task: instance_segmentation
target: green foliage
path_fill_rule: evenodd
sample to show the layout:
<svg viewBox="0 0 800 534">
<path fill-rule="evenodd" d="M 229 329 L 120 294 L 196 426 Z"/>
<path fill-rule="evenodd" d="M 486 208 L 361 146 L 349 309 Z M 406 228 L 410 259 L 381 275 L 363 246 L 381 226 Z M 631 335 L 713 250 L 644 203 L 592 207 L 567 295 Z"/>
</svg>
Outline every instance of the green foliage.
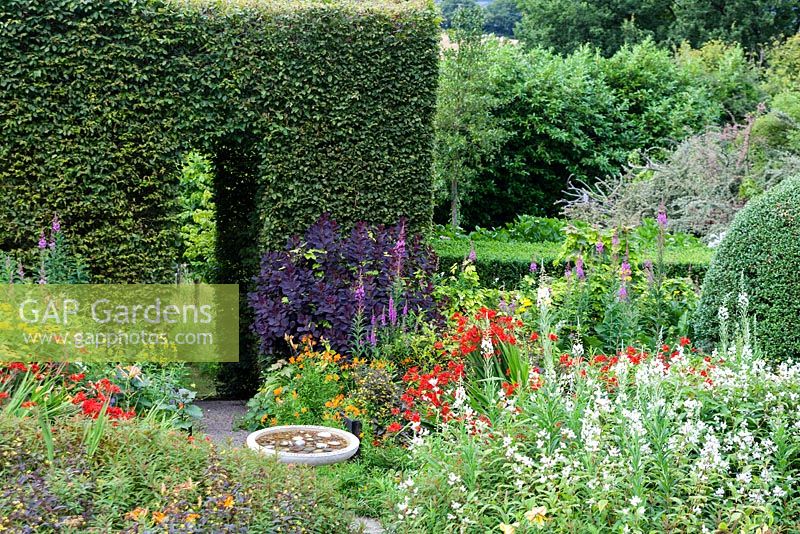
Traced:
<svg viewBox="0 0 800 534">
<path fill-rule="evenodd" d="M 557 0 L 520 0 L 519 5 L 524 17 L 516 34 L 532 46 L 551 47 L 561 53 L 571 53 L 587 43 L 598 48 L 606 55 L 611 55 L 625 45 L 651 38 L 660 44 L 673 45 L 686 41 L 695 46 L 700 46 L 711 40 L 736 41 L 752 53 L 779 36 L 793 35 L 800 26 L 800 1 L 791 0 L 775 3 L 744 0 L 713 2 L 706 0 L 672 0 L 665 2 L 654 0 L 595 0 L 591 1 Z"/>
<path fill-rule="evenodd" d="M 522 15 L 518 8 L 516 0 L 493 0 L 490 4 L 486 6 L 486 18 L 484 26 L 484 30 L 488 33 L 493 33 L 496 35 L 506 37 L 513 37 L 515 25 L 521 20 Z"/>
<path fill-rule="evenodd" d="M 42 436 L 42 427 L 37 418 L 2 415 L 0 421 L 0 481 L 0 527 L 14 531 L 49 532 L 133 531 L 140 532 L 189 530 L 211 532 L 222 532 L 245 529 L 260 532 L 298 532 L 303 528 L 311 532 L 346 531 L 351 518 L 333 489 L 333 484 L 310 469 L 298 466 L 287 467 L 245 448 L 232 448 L 223 452 L 200 437 L 191 437 L 149 420 L 137 419 L 104 426 L 96 435 L 94 454 L 89 455 L 83 442 L 83 434 L 99 427 L 98 422 L 79 418 L 60 418 L 50 424 L 52 444 Z M 47 463 L 49 453 L 54 460 Z"/>
<path fill-rule="evenodd" d="M 607 84 L 619 103 L 624 106 L 626 114 L 623 131 L 619 135 L 628 137 L 627 146 L 631 149 L 649 149 L 653 147 L 664 147 L 695 132 L 702 131 L 707 125 L 717 123 L 724 117 L 721 101 L 714 98 L 715 94 L 714 88 L 709 83 L 718 72 L 714 65 L 706 65 L 705 70 L 695 73 L 676 62 L 668 51 L 659 47 L 650 39 L 640 44 L 623 47 L 601 65 Z"/>
<path fill-rule="evenodd" d="M 483 11 L 483 8 L 480 7 L 475 0 L 443 0 L 439 5 L 442 17 L 441 27 L 446 29 L 452 27 L 455 14 L 459 9 Z"/>
<path fill-rule="evenodd" d="M 571 53 L 588 43 L 598 48 L 606 55 L 611 55 L 627 43 L 639 41 L 648 36 L 661 42 L 668 32 L 669 5 L 657 0 L 598 0 L 590 2 L 576 2 L 572 0 L 519 0 L 518 5 L 524 16 L 516 34 L 531 46 L 552 48 L 561 53 Z"/>
<path fill-rule="evenodd" d="M 743 110 L 748 102 L 756 105 L 752 95 L 737 98 L 740 86 L 755 91 L 749 67 L 736 47 L 719 51 L 711 47 L 694 59 L 676 60 L 670 52 L 659 48 L 651 41 L 625 47 L 608 59 L 584 47 L 565 58 L 541 49 L 528 50 L 489 38 L 471 44 L 472 63 L 447 55 L 442 65 L 436 128 L 437 149 L 435 155 L 438 199 L 454 199 L 452 183 L 458 181 L 460 210 L 465 226 L 486 226 L 503 224 L 519 213 L 556 215 L 559 201 L 569 179 L 588 182 L 617 173 L 638 151 L 669 147 L 678 141 L 726 118 L 725 107 Z M 436 213 L 437 220 L 444 223 L 447 207 L 441 202 Z"/>
<path fill-rule="evenodd" d="M 711 40 L 698 49 L 693 49 L 684 41 L 675 53 L 676 64 L 692 78 L 702 81 L 709 90 L 712 100 L 720 104 L 726 115 L 736 121 L 741 120 L 754 111 L 758 105 L 766 96 L 759 87 L 760 72 L 748 58 L 746 52 L 739 43 L 728 44 L 717 40 Z"/>
<path fill-rule="evenodd" d="M 498 104 L 497 97 L 490 92 L 498 71 L 493 67 L 492 49 L 497 43 L 484 44 L 482 37 L 483 11 L 478 7 L 460 9 L 455 12 L 453 29 L 450 33 L 453 43 L 445 48 L 440 74 L 435 118 L 434 171 L 438 200 L 449 203 L 449 221 L 456 228 L 461 222 L 461 201 L 474 187 L 474 183 L 481 169 L 492 162 L 501 144 L 508 134 L 503 127 L 502 121 L 493 115 L 492 111 Z"/>
<path fill-rule="evenodd" d="M 56 210 L 71 229 L 77 253 L 92 259 L 90 268 L 98 281 L 169 281 L 181 246 L 177 171 L 182 155 L 194 150 L 212 155 L 216 177 L 217 224 L 221 231 L 221 275 L 225 281 L 244 281 L 253 273 L 241 263 L 257 264 L 255 249 L 283 245 L 287 236 L 306 227 L 327 210 L 345 225 L 361 219 L 390 223 L 405 215 L 415 227 L 430 223 L 432 126 L 438 56 L 437 13 L 428 2 L 299 1 L 295 2 L 115 1 L 100 2 L 10 0 L 0 4 L 0 62 L 4 65 L 0 90 L 0 194 L 5 199 L 0 214 L 0 248 L 16 251 L 35 238 L 31 229 L 41 227 Z"/>
<path fill-rule="evenodd" d="M 469 253 L 471 244 L 475 248 L 476 254 L 475 268 L 482 283 L 491 287 L 517 287 L 529 271 L 531 261 L 535 261 L 540 265 L 544 265 L 547 271 L 557 273 L 563 272 L 564 264 L 559 258 L 561 245 L 552 243 L 525 243 L 519 242 L 471 241 L 462 238 L 434 240 L 432 244 L 440 259 L 440 272 L 447 272 L 454 266 L 460 266 Z M 696 246 L 668 247 L 665 252 L 665 270 L 668 276 L 673 277 L 687 276 L 693 278 L 699 278 L 703 276 L 713 253 L 708 247 Z M 642 257 L 642 262 L 646 259 L 655 260 L 655 252 L 650 248 Z"/>
<path fill-rule="evenodd" d="M 506 223 L 503 227 L 490 230 L 478 227 L 469 234 L 469 238 L 475 240 L 493 240 L 506 242 L 511 241 L 520 241 L 534 243 L 546 242 L 559 243 L 564 240 L 563 228 L 567 222 L 561 219 L 538 217 L 527 215 L 518 215 L 513 221 Z"/>
<path fill-rule="evenodd" d="M 797 242 L 800 231 L 800 176 L 786 179 L 779 185 L 748 203 L 739 213 L 729 228 L 712 261 L 703 283 L 701 301 L 696 316 L 696 331 L 701 338 L 707 341 L 716 339 L 719 334 L 719 316 L 733 315 L 743 307 L 752 312 L 756 320 L 757 342 L 772 358 L 795 358 L 800 352 L 800 285 L 796 274 L 800 266 L 800 247 Z M 728 311 L 719 312 L 723 306 Z"/>
<path fill-rule="evenodd" d="M 215 252 L 217 236 L 216 225 L 216 206 L 213 200 L 213 175 L 210 160 L 195 151 L 186 155 L 179 179 L 180 193 L 180 231 L 183 244 L 183 258 L 186 262 L 191 276 L 202 281 L 212 281 L 216 278 L 217 265 Z"/>
<path fill-rule="evenodd" d="M 768 91 L 773 94 L 785 91 L 797 91 L 800 86 L 800 32 L 784 41 L 776 41 L 767 53 L 768 67 L 766 73 L 766 86 Z"/>
</svg>

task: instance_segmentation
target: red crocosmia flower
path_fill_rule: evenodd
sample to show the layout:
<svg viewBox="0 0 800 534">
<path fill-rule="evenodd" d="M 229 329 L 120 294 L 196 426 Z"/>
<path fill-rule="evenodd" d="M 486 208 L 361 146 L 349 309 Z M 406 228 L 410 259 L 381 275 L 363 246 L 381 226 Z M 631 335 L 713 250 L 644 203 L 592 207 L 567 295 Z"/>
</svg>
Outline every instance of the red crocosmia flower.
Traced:
<svg viewBox="0 0 800 534">
<path fill-rule="evenodd" d="M 100 393 L 111 394 L 119 393 L 121 391 L 119 387 L 111 382 L 107 378 L 103 378 L 94 384 L 94 388 Z"/>
<path fill-rule="evenodd" d="M 2 400 L 8 398 L 9 398 L 9 393 L 4 391 L 0 391 L 0 400 Z"/>
<path fill-rule="evenodd" d="M 87 398 L 84 392 L 82 391 L 81 391 L 73 397 L 72 402 L 74 404 L 79 404 L 85 401 Z"/>
<path fill-rule="evenodd" d="M 400 411 L 400 409 L 396 407 L 392 407 L 391 410 L 392 415 L 396 416 L 399 415 Z"/>
<path fill-rule="evenodd" d="M 533 332 L 530 336 L 530 341 L 534 342 L 538 341 L 539 337 L 539 335 L 537 332 Z"/>
<path fill-rule="evenodd" d="M 519 386 L 519 384 L 517 383 L 513 383 L 503 382 L 502 385 L 505 395 L 509 397 L 513 395 L 516 390 Z"/>
<path fill-rule="evenodd" d="M 686 346 L 690 344 L 691 342 L 689 338 L 685 337 L 681 337 L 679 342 L 681 346 Z"/>
<path fill-rule="evenodd" d="M 21 404 L 22 409 L 23 408 L 31 408 L 35 406 L 36 404 L 35 402 L 31 401 L 26 401 Z"/>
<path fill-rule="evenodd" d="M 23 372 L 27 372 L 27 368 L 24 363 L 20 362 L 10 362 L 12 363 L 8 364 L 8 368 L 13 371 Z"/>
<path fill-rule="evenodd" d="M 550 333 L 548 336 L 550 340 L 554 342 L 558 340 L 558 336 L 554 333 Z"/>
<path fill-rule="evenodd" d="M 85 374 L 83 373 L 73 373 L 75 374 L 70 374 L 68 378 L 73 382 L 79 382 L 85 378 Z"/>
<path fill-rule="evenodd" d="M 387 427 L 387 431 L 391 433 L 395 433 L 400 431 L 402 429 L 402 425 L 401 424 L 397 422 L 393 422 Z"/>
</svg>

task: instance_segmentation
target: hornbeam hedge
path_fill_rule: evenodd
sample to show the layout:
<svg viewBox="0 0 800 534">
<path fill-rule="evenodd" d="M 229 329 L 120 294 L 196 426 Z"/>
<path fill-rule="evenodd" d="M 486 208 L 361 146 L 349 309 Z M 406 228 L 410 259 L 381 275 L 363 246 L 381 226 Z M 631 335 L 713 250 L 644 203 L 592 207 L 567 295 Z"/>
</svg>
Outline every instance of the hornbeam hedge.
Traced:
<svg viewBox="0 0 800 534">
<path fill-rule="evenodd" d="M 169 281 L 180 248 L 176 218 L 177 175 L 182 155 L 193 149 L 211 155 L 215 166 L 222 281 L 243 281 L 253 273 L 260 249 L 282 246 L 289 235 L 301 231 L 325 211 L 344 224 L 360 220 L 389 223 L 405 215 L 412 225 L 425 226 L 431 219 L 431 143 L 437 69 L 437 16 L 431 1 L 286 0 L 264 1 L 95 0 L 2 0 L 0 10 L 0 250 L 23 250 L 35 243 L 39 232 L 57 211 L 80 253 L 89 259 L 95 281 Z"/>
</svg>

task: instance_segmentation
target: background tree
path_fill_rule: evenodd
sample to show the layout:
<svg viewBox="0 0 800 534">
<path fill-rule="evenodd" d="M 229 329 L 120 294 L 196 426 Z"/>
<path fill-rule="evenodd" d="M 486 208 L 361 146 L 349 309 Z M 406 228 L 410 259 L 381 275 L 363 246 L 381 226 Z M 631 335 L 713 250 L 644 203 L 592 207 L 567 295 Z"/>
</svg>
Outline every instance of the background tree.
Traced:
<svg viewBox="0 0 800 534">
<path fill-rule="evenodd" d="M 599 48 L 605 55 L 611 55 L 626 43 L 638 42 L 648 37 L 660 44 L 677 45 L 685 41 L 696 47 L 715 39 L 727 42 L 738 41 L 747 51 L 755 52 L 762 46 L 781 36 L 790 36 L 800 31 L 800 0 L 762 1 L 758 0 L 672 0 L 664 2 L 657 0 L 518 0 L 523 17 L 516 34 L 530 45 L 554 49 L 560 53 L 568 53 L 587 43 Z"/>
<path fill-rule="evenodd" d="M 478 172 L 487 162 L 492 160 L 506 134 L 501 123 L 492 113 L 496 101 L 488 89 L 491 85 L 491 62 L 482 41 L 482 30 L 484 22 L 484 10 L 478 6 L 459 8 L 454 12 L 450 34 L 451 44 L 445 48 L 441 67 L 435 121 L 434 173 L 440 200 L 449 199 L 449 221 L 455 228 L 460 225 L 460 206 L 462 195 L 469 191 Z"/>
<path fill-rule="evenodd" d="M 627 42 L 638 42 L 648 37 L 660 42 L 667 34 L 671 20 L 670 4 L 654 0 L 518 0 L 518 6 L 524 16 L 515 34 L 529 45 L 553 49 L 560 53 L 570 53 L 587 43 L 599 48 L 605 55 L 611 55 Z"/>
<path fill-rule="evenodd" d="M 448 29 L 452 27 L 454 14 L 459 8 L 474 9 L 478 9 L 483 10 L 483 8 L 477 4 L 475 0 L 442 0 L 440 7 L 442 14 L 442 27 Z"/>
<path fill-rule="evenodd" d="M 488 33 L 493 33 L 498 36 L 511 37 L 514 35 L 514 29 L 516 24 L 522 19 L 522 15 L 517 5 L 517 0 L 495 0 L 485 8 L 486 12 L 486 20 L 484 26 L 484 31 Z"/>
</svg>

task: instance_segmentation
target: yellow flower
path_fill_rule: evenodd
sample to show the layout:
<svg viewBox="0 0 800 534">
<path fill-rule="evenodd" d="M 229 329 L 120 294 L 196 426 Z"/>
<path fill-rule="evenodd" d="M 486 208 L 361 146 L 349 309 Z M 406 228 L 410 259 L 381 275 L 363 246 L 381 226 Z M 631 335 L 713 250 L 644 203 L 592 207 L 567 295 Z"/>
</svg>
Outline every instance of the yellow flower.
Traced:
<svg viewBox="0 0 800 534">
<path fill-rule="evenodd" d="M 518 523 L 509 524 L 501 523 L 498 527 L 503 533 L 504 534 L 515 534 Z"/>
<path fill-rule="evenodd" d="M 232 508 L 234 504 L 234 499 L 231 495 L 227 495 L 226 499 L 223 501 L 222 506 L 225 508 Z"/>
<path fill-rule="evenodd" d="M 279 387 L 274 390 L 273 391 L 273 395 L 277 397 L 278 396 L 282 393 L 283 389 L 282 387 Z"/>
<path fill-rule="evenodd" d="M 524 514 L 526 519 L 532 524 L 540 528 L 542 527 L 546 519 L 547 508 L 543 506 L 539 506 L 531 509 Z"/>
<path fill-rule="evenodd" d="M 158 511 L 154 511 L 152 514 L 153 520 L 154 520 L 156 524 L 160 524 L 166 518 L 166 514 L 162 512 Z"/>
<path fill-rule="evenodd" d="M 306 407 L 302 407 L 301 409 L 301 413 L 306 413 L 308 412 L 308 408 Z"/>
</svg>

